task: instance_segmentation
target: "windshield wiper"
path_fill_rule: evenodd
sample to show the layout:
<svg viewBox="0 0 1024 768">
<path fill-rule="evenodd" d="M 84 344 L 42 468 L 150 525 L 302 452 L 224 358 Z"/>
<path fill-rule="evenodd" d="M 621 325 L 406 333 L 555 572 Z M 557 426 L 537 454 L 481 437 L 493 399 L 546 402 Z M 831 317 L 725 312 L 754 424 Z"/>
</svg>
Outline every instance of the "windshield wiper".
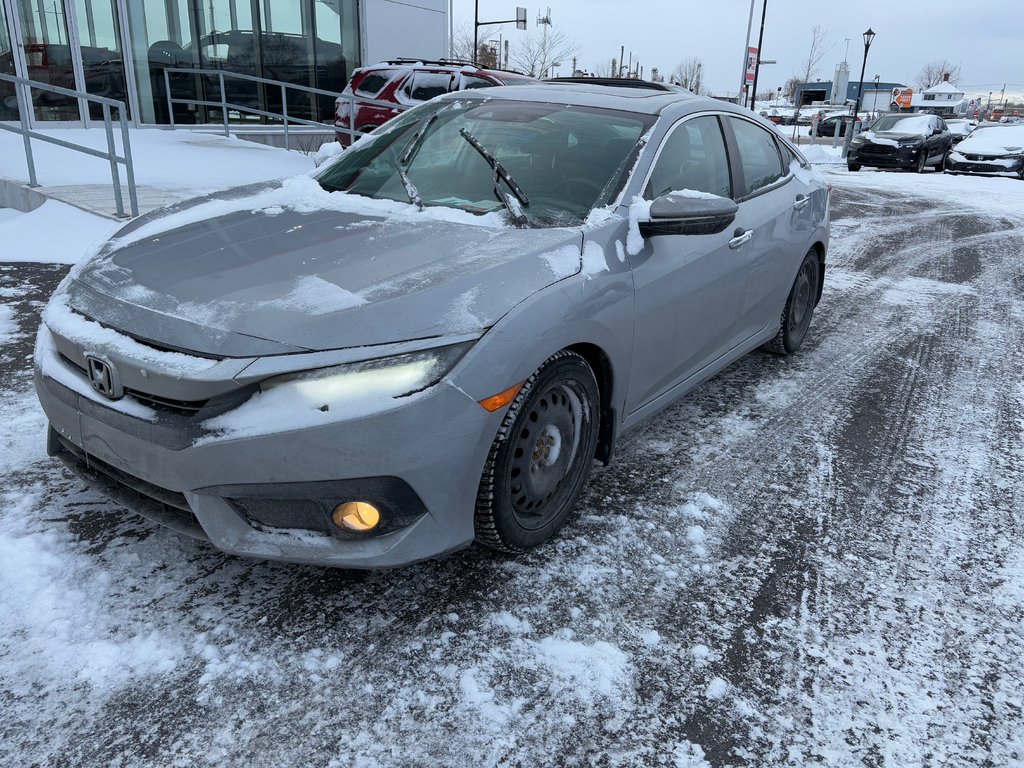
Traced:
<svg viewBox="0 0 1024 768">
<path fill-rule="evenodd" d="M 408 166 L 426 133 L 428 128 L 437 117 L 439 113 L 435 111 L 420 123 L 410 140 L 406 145 L 399 158 L 399 162 L 404 165 Z"/>
<path fill-rule="evenodd" d="M 521 208 L 529 206 L 529 199 L 501 163 L 465 128 L 460 128 L 459 133 L 488 163 L 494 172 L 494 190 L 496 195 L 509 211 L 518 226 L 524 226 L 527 222 L 527 217 Z M 512 196 L 501 190 L 499 180 L 505 182 L 512 194 Z"/>
<path fill-rule="evenodd" d="M 402 169 L 399 157 L 393 155 L 393 160 L 394 166 L 402 182 L 407 195 L 411 203 L 417 206 L 420 211 L 424 209 L 424 204 L 415 184 L 412 182 L 407 173 Z"/>
</svg>

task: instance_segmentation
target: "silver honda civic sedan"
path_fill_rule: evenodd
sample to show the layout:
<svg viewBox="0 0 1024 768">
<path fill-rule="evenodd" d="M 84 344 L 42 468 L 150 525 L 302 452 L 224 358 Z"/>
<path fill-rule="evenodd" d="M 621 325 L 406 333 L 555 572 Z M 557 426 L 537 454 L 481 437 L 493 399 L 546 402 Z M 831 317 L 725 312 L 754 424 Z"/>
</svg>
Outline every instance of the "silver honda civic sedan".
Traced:
<svg viewBox="0 0 1024 768">
<path fill-rule="evenodd" d="M 311 175 L 216 194 L 133 220 L 67 276 L 44 311 L 35 351 L 36 387 L 49 422 L 48 451 L 121 505 L 228 552 L 250 557 L 357 568 L 396 566 L 440 555 L 477 542 L 512 553 L 549 541 L 570 517 L 594 461 L 610 462 L 617 438 L 754 348 L 790 355 L 804 342 L 822 287 L 829 236 L 829 188 L 768 122 L 730 105 L 684 93 L 638 88 L 548 84 L 450 94 L 404 113 Z"/>
</svg>

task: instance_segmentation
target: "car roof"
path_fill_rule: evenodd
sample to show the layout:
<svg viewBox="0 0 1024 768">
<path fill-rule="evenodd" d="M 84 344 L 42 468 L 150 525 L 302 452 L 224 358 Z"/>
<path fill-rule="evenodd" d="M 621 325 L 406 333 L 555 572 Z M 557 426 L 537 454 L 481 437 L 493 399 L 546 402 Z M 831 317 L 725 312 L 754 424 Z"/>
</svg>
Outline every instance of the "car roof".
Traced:
<svg viewBox="0 0 1024 768">
<path fill-rule="evenodd" d="M 652 90 L 630 87 L 548 82 L 510 88 L 478 89 L 474 91 L 465 91 L 440 97 L 451 99 L 468 98 L 493 98 L 514 101 L 552 103 L 613 109 L 650 114 L 660 114 L 666 108 L 676 105 L 686 105 L 695 108 L 711 109 L 751 114 L 746 110 L 741 110 L 726 102 L 696 96 L 688 92 Z"/>
</svg>

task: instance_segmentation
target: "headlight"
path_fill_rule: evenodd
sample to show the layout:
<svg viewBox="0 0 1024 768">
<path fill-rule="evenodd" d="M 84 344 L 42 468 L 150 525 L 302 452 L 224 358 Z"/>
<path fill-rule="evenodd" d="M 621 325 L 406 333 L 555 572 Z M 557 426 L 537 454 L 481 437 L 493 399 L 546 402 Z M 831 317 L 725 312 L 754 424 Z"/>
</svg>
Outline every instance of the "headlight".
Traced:
<svg viewBox="0 0 1024 768">
<path fill-rule="evenodd" d="M 355 403 L 401 397 L 415 393 L 436 383 L 451 370 L 474 343 L 468 342 L 445 347 L 314 370 L 276 376 L 259 383 L 259 391 L 294 395 L 301 401 L 325 411 L 335 407 L 343 408 Z"/>
</svg>

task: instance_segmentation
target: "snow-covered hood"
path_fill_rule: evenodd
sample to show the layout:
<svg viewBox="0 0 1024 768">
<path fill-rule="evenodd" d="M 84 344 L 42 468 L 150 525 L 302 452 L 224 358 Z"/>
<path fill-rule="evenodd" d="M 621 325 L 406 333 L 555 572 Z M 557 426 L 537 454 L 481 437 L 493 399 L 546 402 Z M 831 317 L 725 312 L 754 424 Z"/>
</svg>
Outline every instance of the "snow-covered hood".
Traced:
<svg viewBox="0 0 1024 768">
<path fill-rule="evenodd" d="M 1020 154 L 1024 149 L 1024 126 L 1015 126 L 1007 128 L 996 127 L 977 130 L 957 145 L 957 149 L 960 153 L 992 155 L 996 156 L 1012 154 Z"/>
<path fill-rule="evenodd" d="M 580 229 L 516 229 L 499 225 L 454 220 L 461 211 L 422 215 L 411 206 L 371 201 L 334 193 L 331 209 L 253 205 L 256 198 L 234 199 L 223 214 L 202 218 L 201 205 L 160 218 L 146 218 L 124 230 L 68 282 L 66 299 L 72 307 L 107 326 L 162 345 L 208 355 L 245 356 L 302 350 L 338 349 L 482 331 L 531 294 L 580 270 L 582 237 Z"/>
</svg>

